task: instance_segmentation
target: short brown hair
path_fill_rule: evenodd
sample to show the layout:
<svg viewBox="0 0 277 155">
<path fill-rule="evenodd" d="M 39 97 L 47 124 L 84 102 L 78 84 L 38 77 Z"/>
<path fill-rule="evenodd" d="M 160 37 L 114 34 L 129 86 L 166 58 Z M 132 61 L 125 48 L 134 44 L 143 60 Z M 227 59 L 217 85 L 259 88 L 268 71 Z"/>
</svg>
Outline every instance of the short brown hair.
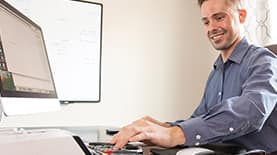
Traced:
<svg viewBox="0 0 277 155">
<path fill-rule="evenodd" d="M 198 0 L 198 4 L 200 8 L 204 2 L 208 0 Z"/>
<path fill-rule="evenodd" d="M 235 5 L 237 8 L 241 8 L 241 4 L 240 0 L 227 0 L 232 3 L 231 4 Z M 198 0 L 198 4 L 200 8 L 204 2 L 209 0 Z"/>
</svg>

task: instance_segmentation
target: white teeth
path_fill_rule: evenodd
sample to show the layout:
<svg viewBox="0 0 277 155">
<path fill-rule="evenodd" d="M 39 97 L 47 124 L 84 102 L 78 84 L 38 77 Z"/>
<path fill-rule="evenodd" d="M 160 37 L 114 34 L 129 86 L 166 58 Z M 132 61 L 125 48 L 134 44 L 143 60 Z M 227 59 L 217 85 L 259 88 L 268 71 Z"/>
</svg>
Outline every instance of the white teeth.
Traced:
<svg viewBox="0 0 277 155">
<path fill-rule="evenodd" d="M 221 35 L 213 37 L 213 39 L 217 39 L 221 37 Z"/>
<path fill-rule="evenodd" d="M 213 36 L 211 37 L 213 40 L 220 39 L 218 38 L 222 37 L 223 34 L 221 34 L 219 35 Z"/>
</svg>

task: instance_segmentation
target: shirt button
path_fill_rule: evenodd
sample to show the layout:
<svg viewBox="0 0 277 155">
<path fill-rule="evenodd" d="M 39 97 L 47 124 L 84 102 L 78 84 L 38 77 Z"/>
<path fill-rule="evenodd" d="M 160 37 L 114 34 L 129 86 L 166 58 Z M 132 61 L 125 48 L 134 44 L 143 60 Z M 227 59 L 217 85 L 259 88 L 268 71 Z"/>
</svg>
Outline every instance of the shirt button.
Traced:
<svg viewBox="0 0 277 155">
<path fill-rule="evenodd" d="M 197 142 L 196 141 L 195 146 L 199 146 L 200 144 L 201 143 Z"/>
<path fill-rule="evenodd" d="M 196 139 L 199 140 L 201 139 L 201 136 L 200 135 L 196 135 Z"/>
<path fill-rule="evenodd" d="M 230 129 L 229 127 L 229 131 L 232 132 L 234 131 L 234 128 L 231 127 Z"/>
<path fill-rule="evenodd" d="M 221 96 L 222 94 L 222 92 L 219 92 L 218 95 Z"/>
</svg>

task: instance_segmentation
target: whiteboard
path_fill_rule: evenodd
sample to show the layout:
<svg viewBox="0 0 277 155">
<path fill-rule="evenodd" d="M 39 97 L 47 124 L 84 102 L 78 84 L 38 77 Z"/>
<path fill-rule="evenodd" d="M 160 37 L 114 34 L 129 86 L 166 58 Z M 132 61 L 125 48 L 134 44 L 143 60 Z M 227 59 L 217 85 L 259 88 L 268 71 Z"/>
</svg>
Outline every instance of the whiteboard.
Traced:
<svg viewBox="0 0 277 155">
<path fill-rule="evenodd" d="M 5 0 L 40 26 L 43 31 L 47 51 L 52 71 L 59 100 L 62 102 L 100 102 L 101 74 L 101 62 L 102 12 L 103 8 L 102 4 L 78 0 Z"/>
</svg>

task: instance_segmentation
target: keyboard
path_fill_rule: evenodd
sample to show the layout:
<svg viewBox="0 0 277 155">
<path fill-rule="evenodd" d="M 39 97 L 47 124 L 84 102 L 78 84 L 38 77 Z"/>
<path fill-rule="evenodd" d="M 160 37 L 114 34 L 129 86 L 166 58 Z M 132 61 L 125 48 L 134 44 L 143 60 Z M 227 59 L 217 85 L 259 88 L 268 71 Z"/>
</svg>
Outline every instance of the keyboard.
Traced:
<svg viewBox="0 0 277 155">
<path fill-rule="evenodd" d="M 110 155 L 142 155 L 143 153 L 142 147 L 137 145 L 129 144 L 125 145 L 121 150 L 117 151 L 113 151 L 113 147 L 114 145 L 109 143 L 101 142 L 90 142 L 88 146 L 88 147 L 91 151 L 93 155 L 101 155 L 105 154 Z"/>
</svg>

